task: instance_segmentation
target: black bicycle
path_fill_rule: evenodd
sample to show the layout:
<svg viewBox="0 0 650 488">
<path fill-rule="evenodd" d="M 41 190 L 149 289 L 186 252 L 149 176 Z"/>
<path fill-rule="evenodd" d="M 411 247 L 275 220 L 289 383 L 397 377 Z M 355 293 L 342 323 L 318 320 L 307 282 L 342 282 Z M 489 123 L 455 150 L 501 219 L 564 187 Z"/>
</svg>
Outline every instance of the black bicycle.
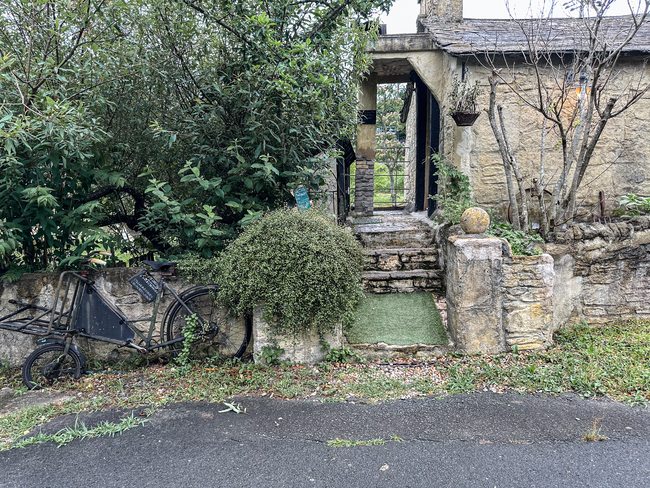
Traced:
<svg viewBox="0 0 650 488">
<path fill-rule="evenodd" d="M 165 276 L 171 276 L 177 262 L 142 261 L 151 269 L 143 270 L 129 280 L 134 289 L 149 303 L 153 302 L 153 313 L 151 317 L 135 319 L 130 318 L 103 296 L 89 276 L 93 265 L 106 265 L 105 261 L 91 256 L 95 254 L 110 255 L 96 252 L 81 260 L 82 270 L 61 272 L 53 303 L 49 309 L 13 300 L 8 301 L 18 306 L 18 310 L 0 318 L 0 328 L 21 333 L 44 336 L 36 342 L 41 346 L 29 355 L 22 368 L 22 380 L 29 389 L 37 389 L 67 378 L 79 379 L 86 367 L 86 360 L 82 351 L 74 342 L 75 337 L 84 337 L 147 353 L 163 349 L 174 355 L 183 349 L 185 341 L 184 331 L 188 326 L 193 328 L 191 348 L 195 353 L 223 358 L 239 358 L 244 354 L 250 342 L 252 331 L 251 317 L 233 317 L 215 301 L 218 285 L 195 286 L 179 294 L 165 282 Z M 160 303 L 164 293 L 169 293 L 174 299 L 164 312 L 160 332 L 160 342 L 154 338 Z M 136 324 L 149 321 L 148 330 L 141 331 Z"/>
</svg>

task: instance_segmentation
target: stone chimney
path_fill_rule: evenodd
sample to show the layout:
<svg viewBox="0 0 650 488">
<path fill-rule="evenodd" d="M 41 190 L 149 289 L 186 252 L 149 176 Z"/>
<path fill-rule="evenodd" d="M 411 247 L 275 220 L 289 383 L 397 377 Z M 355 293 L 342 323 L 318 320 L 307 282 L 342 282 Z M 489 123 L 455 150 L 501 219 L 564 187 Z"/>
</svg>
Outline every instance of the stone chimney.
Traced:
<svg viewBox="0 0 650 488">
<path fill-rule="evenodd" d="M 463 18 L 463 0 L 420 0 L 421 10 L 420 16 L 423 16 L 437 20 L 449 22 L 461 22 Z"/>
</svg>

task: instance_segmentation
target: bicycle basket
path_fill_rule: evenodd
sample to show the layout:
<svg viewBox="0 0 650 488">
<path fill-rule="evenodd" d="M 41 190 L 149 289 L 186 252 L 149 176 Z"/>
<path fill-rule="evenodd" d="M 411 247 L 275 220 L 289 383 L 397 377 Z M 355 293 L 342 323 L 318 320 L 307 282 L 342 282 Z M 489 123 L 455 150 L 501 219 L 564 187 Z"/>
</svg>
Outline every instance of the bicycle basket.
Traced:
<svg viewBox="0 0 650 488">
<path fill-rule="evenodd" d="M 147 303 L 150 303 L 154 301 L 158 292 L 158 283 L 145 269 L 129 280 L 129 282 L 134 289 L 138 292 Z"/>
</svg>

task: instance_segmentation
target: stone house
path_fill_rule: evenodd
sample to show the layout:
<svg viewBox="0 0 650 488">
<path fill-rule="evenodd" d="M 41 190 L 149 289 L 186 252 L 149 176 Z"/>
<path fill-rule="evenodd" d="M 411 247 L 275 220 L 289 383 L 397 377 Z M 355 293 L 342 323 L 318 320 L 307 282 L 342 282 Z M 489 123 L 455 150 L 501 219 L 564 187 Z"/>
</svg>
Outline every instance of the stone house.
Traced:
<svg viewBox="0 0 650 488">
<path fill-rule="evenodd" d="M 514 67 L 520 83 L 526 89 L 534 89 L 532 70 L 521 62 L 523 52 L 527 49 L 522 27 L 513 20 L 480 20 L 463 18 L 462 0 L 419 0 L 421 8 L 416 34 L 381 35 L 372 48 L 373 69 L 362 85 L 360 100 L 361 123 L 358 130 L 357 145 L 355 215 L 372 214 L 373 164 L 375 156 L 375 119 L 377 84 L 411 82 L 414 89 L 408 109 L 407 135 L 408 157 L 406 199 L 411 209 L 432 211 L 436 203 L 429 196 L 437 193 L 437 183 L 429 157 L 432 152 L 439 152 L 470 178 L 474 198 L 481 206 L 497 209 L 503 217 L 507 214 L 508 200 L 503 165 L 495 138 L 485 110 L 471 127 L 458 127 L 447 112 L 450 106 L 450 94 L 454 77 L 474 83 L 477 79 L 484 89 L 478 103 L 482 109 L 488 108 L 490 68 L 486 62 L 486 55 L 499 67 Z M 650 101 L 647 95 L 620 116 L 609 121 L 595 151 L 579 193 L 582 221 L 593 221 L 593 216 L 600 215 L 600 203 L 604 194 L 605 212 L 611 214 L 621 197 L 629 193 L 650 196 L 650 182 L 647 155 L 650 150 Z M 539 170 L 541 149 L 542 117 L 526 106 L 502 84 L 499 88 L 499 103 L 503 105 L 513 149 L 522 169 L 527 188 Z M 623 52 L 619 62 L 623 79 L 616 82 L 624 84 L 625 77 L 644 76 L 646 84 L 650 78 L 645 62 L 650 52 L 650 26 L 646 23 Z M 576 48 L 576 19 L 555 19 L 549 26 L 546 34 L 554 40 L 554 49 L 565 52 Z M 549 131 L 545 146 L 546 174 L 552 184 L 556 181 L 562 161 L 554 133 Z M 618 33 L 630 23 L 631 17 L 606 17 L 606 32 Z"/>
</svg>

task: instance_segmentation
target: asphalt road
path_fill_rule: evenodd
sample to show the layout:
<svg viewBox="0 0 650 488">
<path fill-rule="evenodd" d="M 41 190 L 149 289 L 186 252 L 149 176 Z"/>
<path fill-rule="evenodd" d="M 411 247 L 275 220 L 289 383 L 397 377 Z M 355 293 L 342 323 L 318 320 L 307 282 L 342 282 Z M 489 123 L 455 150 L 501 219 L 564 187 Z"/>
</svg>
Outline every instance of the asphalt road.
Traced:
<svg viewBox="0 0 650 488">
<path fill-rule="evenodd" d="M 60 448 L 48 443 L 0 453 L 0 488 L 91 487 L 377 487 L 650 487 L 650 409 L 565 395 L 558 398 L 528 395 L 480 393 L 439 398 L 414 399 L 374 405 L 288 401 L 257 398 L 237 399 L 249 414 L 219 413 L 224 404 L 187 403 L 168 406 L 151 415 L 149 423 L 118 436 L 78 440 Z M 354 440 L 386 439 L 383 445 L 329 448 L 326 441 L 336 439 Z M 78 417 L 89 427 L 103 420 L 115 420 L 131 412 L 101 412 Z M 607 441 L 592 442 L 582 440 L 596 418 Z M 61 417 L 40 428 L 50 434 L 76 421 L 75 417 Z"/>
</svg>

